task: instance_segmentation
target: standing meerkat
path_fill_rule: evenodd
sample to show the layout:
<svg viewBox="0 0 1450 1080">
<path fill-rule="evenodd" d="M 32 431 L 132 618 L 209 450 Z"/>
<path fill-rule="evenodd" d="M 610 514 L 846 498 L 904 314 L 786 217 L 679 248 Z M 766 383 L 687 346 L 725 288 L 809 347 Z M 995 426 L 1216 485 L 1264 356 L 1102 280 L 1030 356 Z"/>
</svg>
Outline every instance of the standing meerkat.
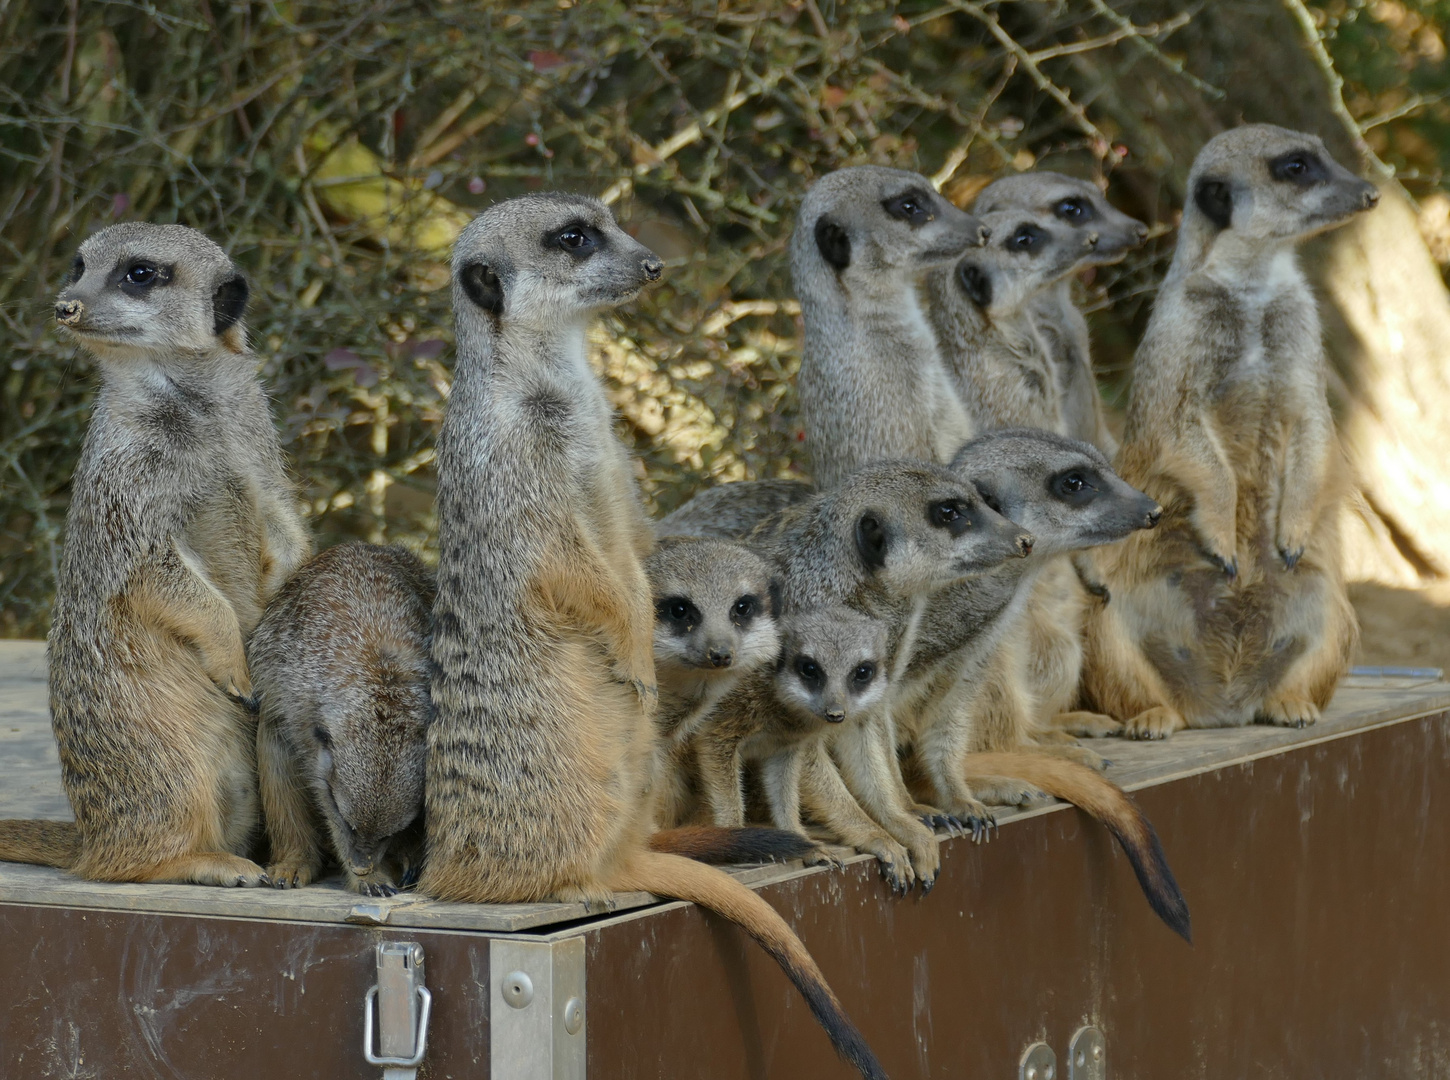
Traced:
<svg viewBox="0 0 1450 1080">
<path fill-rule="evenodd" d="M 419 559 L 403 548 L 351 543 L 329 548 L 300 569 L 274 598 L 249 642 L 248 657 L 260 708 L 257 742 L 259 787 L 272 858 L 266 870 L 276 888 L 300 887 L 317 878 L 325 850 L 343 868 L 350 888 L 368 895 L 390 895 L 418 869 L 423 804 L 427 722 L 431 711 L 429 639 L 436 582 Z"/>
<path fill-rule="evenodd" d="M 269 600 L 310 551 L 241 320 L 248 293 L 245 279 L 217 245 L 189 228 L 132 223 L 107 228 L 84 241 L 56 305 L 57 322 L 97 360 L 102 384 L 74 476 L 48 652 L 52 722 L 75 823 L 0 821 L 0 859 L 56 865 L 95 880 L 242 885 L 265 884 L 264 870 L 247 857 L 258 822 L 252 689 L 243 647 Z"/>
<path fill-rule="evenodd" d="M 1092 256 L 1098 235 L 1021 211 L 1006 211 L 983 219 L 993 236 L 985 247 L 968 252 L 954 265 L 933 270 L 926 278 L 932 324 L 954 388 L 975 432 L 1001 427 L 1036 427 L 1054 431 L 1063 430 L 1062 395 L 1055 370 L 1031 314 L 1032 302 Z"/>
<path fill-rule="evenodd" d="M 874 166 L 856 166 L 827 174 L 810 187 L 801 205 L 791 243 L 792 279 L 802 307 L 804 344 L 797 386 L 814 480 L 822 490 L 834 486 L 860 466 L 881 459 L 910 459 L 945 463 L 972 431 L 955 394 L 918 296 L 918 280 L 929 270 L 954 263 L 966 250 L 986 242 L 984 226 L 936 193 L 927 179 L 914 173 Z"/>
<path fill-rule="evenodd" d="M 1297 244 L 1377 205 L 1377 190 L 1333 161 L 1318 137 L 1258 123 L 1223 132 L 1208 142 L 1192 165 L 1178 246 L 1137 354 L 1120 467 L 1125 477 L 1157 498 L 1166 509 L 1160 535 L 1131 541 L 1101 561 L 1114 601 L 1091 615 L 1083 693 L 1090 706 L 1123 719 L 1128 736 L 1160 739 L 1181 728 L 1239 725 L 1255 720 L 1294 727 L 1315 722 L 1347 667 L 1359 632 L 1340 566 L 1338 513 L 1348 480 L 1326 396 L 1326 372 L 1316 300 L 1295 256 Z"/>
<path fill-rule="evenodd" d="M 625 450 L 613 434 L 609 403 L 587 360 L 585 331 L 593 314 L 627 302 L 662 274 L 661 260 L 621 230 L 604 204 L 582 196 L 541 193 L 498 203 L 467 226 L 454 246 L 452 268 L 457 344 L 455 379 L 438 445 L 439 573 L 432 648 L 434 717 L 428 732 L 426 811 L 428 852 L 419 889 L 442 899 L 473 902 L 577 901 L 609 906 L 615 890 L 642 890 L 695 902 L 738 923 L 781 964 L 841 1053 L 866 1077 L 885 1075 L 795 933 L 763 898 L 718 869 L 649 847 L 657 698 L 650 591 L 642 563 L 653 542 Z"/>
<path fill-rule="evenodd" d="M 1008 211 L 1025 211 L 1098 237 L 1085 265 L 1096 266 L 1116 264 L 1147 238 L 1148 226 L 1114 208 L 1092 182 L 1042 170 L 997 179 L 980 192 L 973 203 L 973 211 L 983 216 Z M 1107 424 L 1091 361 L 1089 328 L 1085 319 L 1073 301 L 1070 275 L 1035 297 L 1030 310 L 1057 376 L 1063 425 L 1059 433 L 1096 445 L 1111 460 L 1117 452 L 1117 442 Z"/>
</svg>

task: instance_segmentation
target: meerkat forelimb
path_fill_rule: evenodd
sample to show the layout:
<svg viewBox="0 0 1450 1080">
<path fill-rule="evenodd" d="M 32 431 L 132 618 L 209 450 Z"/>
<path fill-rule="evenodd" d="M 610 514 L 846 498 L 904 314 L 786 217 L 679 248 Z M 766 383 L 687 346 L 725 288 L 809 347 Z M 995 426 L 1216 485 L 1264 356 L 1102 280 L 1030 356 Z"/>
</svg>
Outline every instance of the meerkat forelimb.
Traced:
<svg viewBox="0 0 1450 1080">
<path fill-rule="evenodd" d="M 1266 722 L 1300 724 L 1314 721 L 1347 665 L 1357 633 L 1342 581 L 1336 519 L 1346 481 L 1326 396 L 1325 362 L 1316 302 L 1294 251 L 1300 242 L 1376 205 L 1376 188 L 1335 163 L 1317 137 L 1268 125 L 1245 125 L 1210 139 L 1192 165 L 1178 246 L 1137 353 L 1120 464 L 1125 477 L 1159 499 L 1166 510 L 1160 536 L 1130 542 L 1101 561 L 1114 601 L 1090 616 L 1084 696 L 1090 706 L 1122 719 L 1133 737 L 1161 738 L 1180 728 Z"/>
<path fill-rule="evenodd" d="M 478 902 L 573 901 L 609 906 L 615 891 L 642 890 L 698 903 L 737 923 L 782 965 L 840 1051 L 865 1077 L 884 1074 L 789 924 L 757 894 L 716 868 L 648 848 L 656 741 L 653 615 L 643 561 L 653 542 L 625 450 L 613 433 L 610 405 L 586 355 L 586 327 L 596 312 L 625 303 L 662 274 L 663 262 L 620 228 L 602 202 L 581 196 L 539 193 L 498 203 L 467 226 L 454 246 L 452 269 L 458 362 L 438 447 L 439 574 L 432 646 L 434 719 L 429 726 L 425 795 L 428 849 L 419 890 L 439 898 Z"/>
<path fill-rule="evenodd" d="M 1049 171 L 1035 171 L 1006 176 L 991 183 L 978 194 L 971 209 L 980 216 L 1017 209 L 1048 217 L 1084 233 L 1095 233 L 1098 240 L 1085 264 L 1092 267 L 1117 263 L 1147 238 L 1148 226 L 1114 208 L 1095 183 Z M 1034 298 L 1029 310 L 1052 360 L 1060 389 L 1062 422 L 1061 433 L 1096 445 L 1110 460 L 1116 455 L 1117 441 L 1108 427 L 1091 361 L 1090 338 L 1087 322 L 1072 299 L 1072 277 L 1066 277 Z"/>
<path fill-rule="evenodd" d="M 271 852 L 268 874 L 276 888 L 300 887 L 317 878 L 327 854 L 344 869 L 349 887 L 368 896 L 393 895 L 420 867 L 426 727 L 431 713 L 429 639 L 436 582 L 419 559 L 403 548 L 350 543 L 328 549 L 301 568 L 271 602 L 249 643 L 248 656 L 261 707 L 258 728 L 259 786 Z"/>
<path fill-rule="evenodd" d="M 45 863 L 97 880 L 262 885 L 266 874 L 248 857 L 258 821 L 252 691 L 243 646 L 269 600 L 311 548 L 300 522 L 265 396 L 241 322 L 247 298 L 247 282 L 223 251 L 203 235 L 182 226 L 129 223 L 110 227 L 84 240 L 55 306 L 57 323 L 96 360 L 102 384 L 73 478 L 48 656 L 52 723 L 75 823 L 0 822 L 0 858 Z"/>
<path fill-rule="evenodd" d="M 911 459 L 944 463 L 972 430 L 955 394 L 918 296 L 919 278 L 934 268 L 954 263 L 965 251 L 987 240 L 983 225 L 942 197 L 918 174 L 874 166 L 856 166 L 827 174 L 814 183 L 802 201 L 791 243 L 792 278 L 801 303 L 804 326 L 803 354 L 797 384 L 814 481 L 822 490 L 834 486 L 861 465 L 880 459 Z"/>
</svg>

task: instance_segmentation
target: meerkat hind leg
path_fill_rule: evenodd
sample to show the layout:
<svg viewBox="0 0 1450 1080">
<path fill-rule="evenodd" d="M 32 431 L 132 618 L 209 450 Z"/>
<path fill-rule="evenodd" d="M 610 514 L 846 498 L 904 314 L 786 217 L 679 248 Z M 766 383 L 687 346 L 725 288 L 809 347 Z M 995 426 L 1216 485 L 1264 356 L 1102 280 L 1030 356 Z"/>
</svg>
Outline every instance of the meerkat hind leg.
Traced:
<svg viewBox="0 0 1450 1080">
<path fill-rule="evenodd" d="M 1019 806 L 1047 797 L 1046 793 L 1028 782 L 999 775 L 976 775 L 969 772 L 967 777 L 972 789 L 984 803 L 1008 806 Z"/>
<path fill-rule="evenodd" d="M 1050 719 L 1048 731 L 1074 738 L 1102 738 L 1122 735 L 1124 724 L 1111 716 L 1087 710 L 1073 710 L 1060 713 Z"/>
<path fill-rule="evenodd" d="M 271 880 L 262 867 L 243 857 L 224 852 L 195 852 L 175 857 L 158 864 L 131 880 L 147 883 L 175 883 L 209 885 L 223 887 L 254 887 L 271 884 Z"/>
<path fill-rule="evenodd" d="M 1159 705 L 1145 710 L 1123 721 L 1123 735 L 1128 738 L 1139 740 L 1161 740 L 1188 726 L 1181 713 L 1169 706 Z"/>
</svg>

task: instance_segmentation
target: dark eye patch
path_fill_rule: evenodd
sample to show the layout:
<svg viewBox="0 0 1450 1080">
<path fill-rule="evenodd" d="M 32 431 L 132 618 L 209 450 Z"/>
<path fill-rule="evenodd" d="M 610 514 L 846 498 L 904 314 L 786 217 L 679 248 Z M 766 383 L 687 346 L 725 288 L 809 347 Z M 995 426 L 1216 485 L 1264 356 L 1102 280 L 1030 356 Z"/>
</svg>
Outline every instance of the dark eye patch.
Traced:
<svg viewBox="0 0 1450 1080">
<path fill-rule="evenodd" d="M 1092 470 L 1078 468 L 1066 471 L 1051 478 L 1048 485 L 1050 493 L 1061 501 L 1077 504 L 1082 504 L 1092 500 L 1099 491 L 1100 479 Z"/>
<path fill-rule="evenodd" d="M 677 596 L 660 599 L 656 604 L 656 616 L 658 621 L 665 624 L 674 634 L 681 636 L 691 633 L 701 623 L 701 615 L 698 608 L 687 598 Z"/>
<path fill-rule="evenodd" d="M 905 192 L 883 201 L 882 207 L 890 217 L 903 221 L 915 228 L 927 223 L 934 219 L 935 215 L 931 196 L 918 189 L 912 188 Z"/>
<path fill-rule="evenodd" d="M 147 259 L 133 259 L 119 264 L 115 272 L 115 282 L 124 292 L 137 297 L 153 288 L 165 286 L 170 283 L 173 277 L 173 267 L 159 264 Z"/>
<path fill-rule="evenodd" d="M 752 621 L 759 611 L 761 606 L 758 598 L 753 595 L 744 595 L 737 599 L 730 610 L 730 617 L 733 624 L 742 628 Z"/>
<path fill-rule="evenodd" d="M 316 725 L 313 729 L 312 733 L 315 740 L 323 749 L 331 749 L 333 744 L 331 736 L 321 725 Z"/>
<path fill-rule="evenodd" d="M 1302 150 L 1288 152 L 1269 161 L 1270 174 L 1277 180 L 1292 183 L 1301 187 L 1310 187 L 1329 180 L 1329 172 L 1322 160 L 1313 151 Z"/>
<path fill-rule="evenodd" d="M 1061 200 L 1053 206 L 1054 215 L 1064 221 L 1077 225 L 1095 220 L 1097 215 L 1090 201 L 1077 197 L 1069 197 Z"/>
<path fill-rule="evenodd" d="M 603 236 L 598 231 L 580 220 L 567 225 L 552 235 L 550 242 L 580 260 L 588 258 L 604 246 Z"/>
<path fill-rule="evenodd" d="M 794 664 L 794 670 L 802 682 L 813 689 L 820 687 L 824 683 L 825 675 L 819 664 L 812 658 L 808 656 L 798 656 Z"/>
<path fill-rule="evenodd" d="M 876 674 L 876 666 L 870 662 L 863 662 L 854 669 L 851 675 L 851 684 L 855 690 L 863 690 L 872 682 Z"/>
<path fill-rule="evenodd" d="M 1031 222 L 1024 222 L 1018 226 L 1004 244 L 1004 248 L 1010 252 L 1031 254 L 1036 252 L 1046 245 L 1048 238 L 1047 232 Z"/>
<path fill-rule="evenodd" d="M 928 520 L 933 527 L 947 529 L 952 536 L 959 536 L 971 527 L 970 507 L 960 500 L 945 500 L 928 505 Z"/>
<path fill-rule="evenodd" d="M 68 285 L 72 285 L 80 281 L 84 274 L 85 270 L 85 264 L 83 258 L 77 253 L 72 263 L 65 280 L 64 284 Z"/>
</svg>

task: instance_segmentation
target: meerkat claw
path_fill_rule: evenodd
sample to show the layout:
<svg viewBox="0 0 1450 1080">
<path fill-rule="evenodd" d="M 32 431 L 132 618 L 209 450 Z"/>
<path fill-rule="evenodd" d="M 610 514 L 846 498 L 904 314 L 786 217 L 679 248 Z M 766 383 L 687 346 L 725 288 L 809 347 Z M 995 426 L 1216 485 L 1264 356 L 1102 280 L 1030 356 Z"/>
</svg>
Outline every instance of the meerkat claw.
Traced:
<svg viewBox="0 0 1450 1080">
<path fill-rule="evenodd" d="M 1290 571 L 1294 570 L 1304 553 L 1305 547 L 1301 546 L 1293 549 L 1279 548 L 1279 554 L 1286 570 Z"/>
</svg>

